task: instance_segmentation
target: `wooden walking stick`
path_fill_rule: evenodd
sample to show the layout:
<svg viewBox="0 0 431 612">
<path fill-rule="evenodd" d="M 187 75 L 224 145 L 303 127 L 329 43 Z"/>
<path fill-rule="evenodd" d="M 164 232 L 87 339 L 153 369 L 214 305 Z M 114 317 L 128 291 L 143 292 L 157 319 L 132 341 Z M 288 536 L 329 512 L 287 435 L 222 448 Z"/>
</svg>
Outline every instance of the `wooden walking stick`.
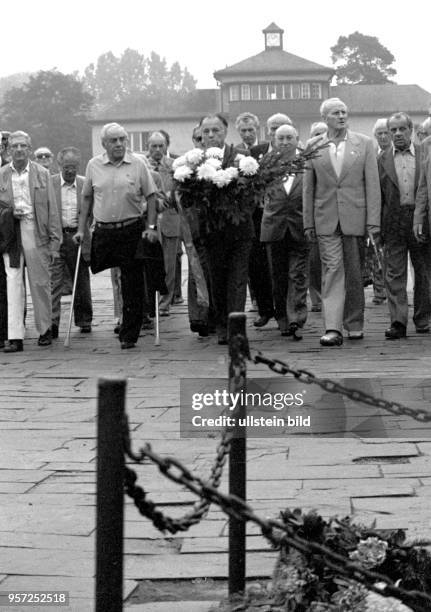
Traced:
<svg viewBox="0 0 431 612">
<path fill-rule="evenodd" d="M 160 346 L 160 339 L 159 318 L 159 291 L 155 291 L 155 317 L 156 323 L 155 336 L 155 340 L 154 345 L 156 346 Z"/>
<path fill-rule="evenodd" d="M 68 325 L 67 331 L 64 343 L 65 348 L 70 348 L 70 339 L 72 320 L 74 303 L 77 283 L 78 274 L 81 256 L 82 244 L 80 243 L 78 248 L 77 257 L 74 276 L 72 293 L 70 309 Z"/>
</svg>

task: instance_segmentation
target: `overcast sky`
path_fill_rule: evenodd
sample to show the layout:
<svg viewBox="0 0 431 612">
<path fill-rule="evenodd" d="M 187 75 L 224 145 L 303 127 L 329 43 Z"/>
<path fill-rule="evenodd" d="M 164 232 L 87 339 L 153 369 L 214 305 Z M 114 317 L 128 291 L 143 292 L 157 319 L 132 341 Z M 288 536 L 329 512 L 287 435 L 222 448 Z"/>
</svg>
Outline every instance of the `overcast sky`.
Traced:
<svg viewBox="0 0 431 612">
<path fill-rule="evenodd" d="M 273 21 L 284 30 L 284 50 L 331 67 L 330 50 L 340 35 L 347 35 L 357 30 L 364 34 L 376 36 L 395 55 L 396 82 L 406 84 L 416 83 L 431 93 L 431 73 L 429 57 L 431 10 L 429 0 L 411 0 L 407 3 L 388 0 L 364 0 L 337 2 L 329 0 L 260 0 L 244 2 L 232 0 L 152 0 L 124 0 L 114 3 L 98 0 L 73 0 L 68 2 L 23 0 L 17 4 L 6 0 L 1 9 L 2 54 L 0 65 L 0 76 L 25 71 L 49 70 L 56 67 L 63 72 L 81 71 L 101 54 L 111 49 L 117 56 L 129 46 L 148 56 L 152 49 L 171 63 L 177 60 L 198 79 L 198 87 L 217 87 L 212 72 L 264 50 L 261 30 Z"/>
</svg>

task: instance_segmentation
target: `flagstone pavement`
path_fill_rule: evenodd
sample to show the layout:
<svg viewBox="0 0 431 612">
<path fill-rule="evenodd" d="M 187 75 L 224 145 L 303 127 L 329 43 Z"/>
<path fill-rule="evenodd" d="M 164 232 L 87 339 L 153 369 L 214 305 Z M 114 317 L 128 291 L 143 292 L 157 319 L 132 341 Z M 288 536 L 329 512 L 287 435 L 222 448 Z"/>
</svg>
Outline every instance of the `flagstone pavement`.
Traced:
<svg viewBox="0 0 431 612">
<path fill-rule="evenodd" d="M 30 327 L 23 354 L 0 354 L 0 591 L 70 591 L 69 611 L 84 612 L 94 609 L 95 530 L 96 406 L 98 377 L 109 376 L 127 377 L 127 407 L 135 449 L 149 440 L 157 452 L 173 455 L 204 477 L 211 465 L 217 441 L 212 438 L 179 438 L 179 380 L 192 377 L 227 377 L 227 347 L 218 346 L 214 337 L 200 339 L 188 330 L 187 305 L 173 306 L 170 317 L 161 319 L 161 346 L 154 346 L 154 332 L 146 332 L 134 350 L 122 351 L 113 330 L 112 297 L 109 274 L 104 273 L 92 278 L 95 316 L 92 334 L 82 335 L 73 327 L 70 349 L 62 347 L 71 298 L 64 298 L 60 338 L 49 348 L 37 348 L 31 308 L 28 316 Z M 353 514 L 358 521 L 384 528 L 406 528 L 410 537 L 431 537 L 431 447 L 430 428 L 417 422 L 391 416 L 396 437 L 374 438 L 355 436 L 348 438 L 253 438 L 248 441 L 248 499 L 260 514 L 276 516 L 285 507 L 317 508 L 324 516 Z M 386 342 L 387 306 L 374 306 L 367 288 L 366 331 L 364 341 L 345 341 L 343 347 L 331 349 L 320 348 L 321 320 L 319 313 L 310 313 L 302 342 L 281 338 L 273 320 L 259 331 L 251 325 L 255 313 L 248 313 L 247 327 L 252 348 L 324 377 L 392 378 L 392 397 L 414 407 L 429 407 L 428 391 L 418 393 L 416 382 L 427 380 L 431 367 L 431 335 L 416 335 L 412 326 L 405 340 Z M 227 524 L 225 516 L 214 506 L 203 521 L 188 532 L 164 537 L 127 500 L 125 510 L 125 608 L 133 611 L 164 612 L 171 609 L 198 612 L 206 611 L 209 603 L 139 604 L 131 596 L 140 580 L 190 579 L 196 582 L 227 577 Z M 177 516 L 190 509 L 194 499 L 187 491 L 164 479 L 152 465 L 139 467 L 139 481 L 170 515 Z M 271 576 L 275 555 L 254 525 L 248 525 L 247 576 L 251 577 Z M 275 376 L 264 366 L 249 364 L 248 377 Z"/>
</svg>

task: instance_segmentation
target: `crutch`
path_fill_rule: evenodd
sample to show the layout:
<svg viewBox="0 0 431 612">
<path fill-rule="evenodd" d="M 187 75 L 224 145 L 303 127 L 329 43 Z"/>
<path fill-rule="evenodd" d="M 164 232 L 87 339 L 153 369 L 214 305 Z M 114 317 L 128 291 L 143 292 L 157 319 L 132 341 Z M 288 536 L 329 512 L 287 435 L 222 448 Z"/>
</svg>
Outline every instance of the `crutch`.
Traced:
<svg viewBox="0 0 431 612">
<path fill-rule="evenodd" d="M 160 346 L 160 339 L 159 318 L 159 300 L 160 298 L 159 291 L 156 290 L 155 295 L 155 317 L 156 323 L 155 336 L 155 340 L 154 345 L 156 346 Z"/>
<path fill-rule="evenodd" d="M 70 339 L 72 320 L 74 303 L 77 283 L 81 254 L 82 247 L 82 243 L 80 243 L 78 248 L 76 264 L 73 282 L 73 287 L 72 292 L 70 309 L 68 325 L 66 336 L 64 342 L 64 347 L 69 349 L 70 345 Z"/>
</svg>

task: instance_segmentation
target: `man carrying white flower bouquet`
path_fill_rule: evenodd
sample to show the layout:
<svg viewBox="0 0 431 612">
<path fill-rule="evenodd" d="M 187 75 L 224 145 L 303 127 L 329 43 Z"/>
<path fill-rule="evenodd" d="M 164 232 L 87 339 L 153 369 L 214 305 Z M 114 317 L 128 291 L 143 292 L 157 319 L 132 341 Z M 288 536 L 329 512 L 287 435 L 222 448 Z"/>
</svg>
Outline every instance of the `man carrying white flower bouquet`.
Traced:
<svg viewBox="0 0 431 612">
<path fill-rule="evenodd" d="M 227 344 L 227 317 L 230 312 L 244 311 L 246 298 L 249 256 L 254 232 L 254 227 L 252 221 L 253 199 L 245 196 L 249 178 L 257 172 L 258 164 L 253 158 L 240 155 L 234 146 L 225 144 L 227 129 L 227 122 L 221 114 L 206 116 L 201 122 L 202 135 L 204 150 L 194 149 L 175 161 L 174 177 L 178 184 L 182 204 L 186 207 L 192 206 L 196 208 L 199 221 L 199 232 L 207 251 L 218 338 L 219 344 Z"/>
</svg>

